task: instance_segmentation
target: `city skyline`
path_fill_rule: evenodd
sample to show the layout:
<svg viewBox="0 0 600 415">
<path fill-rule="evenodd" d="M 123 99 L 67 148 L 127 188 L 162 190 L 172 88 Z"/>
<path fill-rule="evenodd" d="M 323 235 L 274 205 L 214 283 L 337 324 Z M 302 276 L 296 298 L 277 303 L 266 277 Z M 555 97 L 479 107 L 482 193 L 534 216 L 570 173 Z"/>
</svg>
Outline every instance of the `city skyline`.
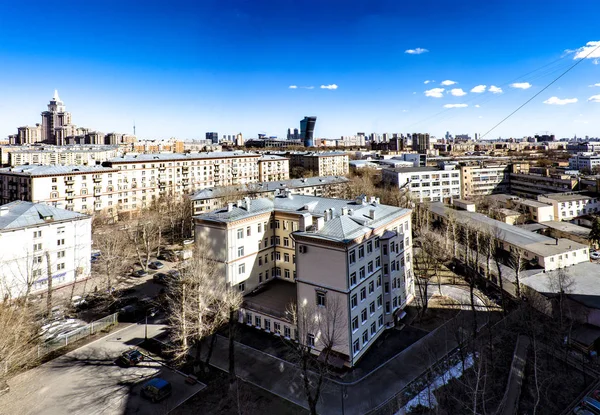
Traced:
<svg viewBox="0 0 600 415">
<path fill-rule="evenodd" d="M 0 49 L 0 89 L 5 93 L 0 114 L 0 137 L 5 138 L 23 125 L 35 125 L 56 88 L 79 124 L 106 133 L 113 131 L 132 134 L 134 121 L 139 138 L 202 139 L 208 130 L 231 135 L 241 131 L 246 139 L 264 133 L 285 138 L 287 128 L 299 128 L 299 120 L 308 113 L 319 117 L 314 136 L 331 138 L 363 132 L 426 132 L 441 138 L 447 130 L 454 134 L 483 134 L 588 53 L 594 53 L 485 138 L 520 137 L 549 131 L 558 137 L 600 136 L 600 49 L 593 19 L 600 6 L 588 1 L 523 4 L 512 1 L 496 4 L 429 2 L 414 5 L 383 1 L 368 5 L 358 2 L 303 3 L 301 8 L 290 2 L 252 4 L 245 2 L 176 2 L 166 13 L 160 2 L 148 2 L 140 9 L 135 2 L 113 3 L 114 8 L 67 1 L 60 11 L 34 0 L 35 5 L 3 4 L 0 20 L 0 35 L 4 41 Z M 48 34 L 47 21 L 70 21 L 57 35 Z M 576 23 L 577 30 L 556 29 L 561 23 Z M 18 28 L 26 19 L 30 29 L 25 33 Z M 39 40 L 51 36 L 51 46 Z M 560 31 L 559 39 L 551 31 Z"/>
</svg>

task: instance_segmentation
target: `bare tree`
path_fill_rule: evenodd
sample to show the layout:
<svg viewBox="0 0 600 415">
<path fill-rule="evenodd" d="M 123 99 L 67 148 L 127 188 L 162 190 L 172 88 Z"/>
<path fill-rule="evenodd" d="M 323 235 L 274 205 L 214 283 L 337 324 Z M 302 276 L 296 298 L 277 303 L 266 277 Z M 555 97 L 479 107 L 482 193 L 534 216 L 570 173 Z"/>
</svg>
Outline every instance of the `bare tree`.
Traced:
<svg viewBox="0 0 600 415">
<path fill-rule="evenodd" d="M 289 304 L 288 313 L 292 322 L 297 328 L 299 335 L 298 341 L 288 340 L 286 344 L 300 367 L 304 391 L 311 415 L 317 415 L 317 407 L 321 394 L 324 379 L 328 372 L 336 348 L 341 346 L 343 337 L 346 333 L 345 314 L 344 307 L 338 297 L 327 296 L 325 307 L 311 305 L 304 301 L 299 304 Z M 314 358 L 319 353 L 318 358 Z"/>
<path fill-rule="evenodd" d="M 521 300 L 520 272 L 524 269 L 526 261 L 523 254 L 522 250 L 518 248 L 513 248 L 510 253 L 508 260 L 510 267 L 513 269 L 515 278 L 515 293 L 517 300 Z"/>
<path fill-rule="evenodd" d="M 435 256 L 435 253 L 432 253 L 432 247 L 425 242 L 418 239 L 418 247 L 414 247 L 414 257 L 413 264 L 414 268 L 415 280 L 419 293 L 420 319 L 424 316 L 428 308 L 429 298 L 429 291 L 428 291 L 431 279 L 436 275 L 437 271 L 438 261 Z M 421 233 L 421 235 L 428 235 L 423 239 L 428 239 L 427 236 L 431 235 L 429 230 L 427 233 Z"/>
<path fill-rule="evenodd" d="M 127 226 L 123 228 L 125 234 L 134 250 L 139 262 L 139 263 L 143 270 L 146 270 L 151 257 L 156 248 L 160 231 L 160 227 L 158 223 L 153 222 L 151 218 L 147 217 L 146 212 L 148 211 L 144 211 L 139 218 L 133 221 Z"/>
<path fill-rule="evenodd" d="M 121 231 L 119 231 L 116 225 L 113 225 L 96 230 L 94 237 L 94 247 L 100 251 L 100 255 L 97 264 L 104 275 L 107 291 L 111 292 L 114 285 L 114 278 L 126 267 L 131 256 L 129 238 Z"/>
<path fill-rule="evenodd" d="M 47 317 L 51 315 L 53 305 L 52 300 L 53 288 L 52 265 L 51 259 L 49 251 L 45 251 L 46 264 L 47 270 L 47 288 L 46 309 L 47 307 L 46 313 Z"/>
<path fill-rule="evenodd" d="M 560 328 L 563 329 L 564 325 L 564 304 L 566 295 L 571 291 L 574 284 L 574 280 L 568 273 L 565 268 L 562 268 L 559 262 L 559 268 L 549 274 L 549 285 L 552 293 L 557 293 L 557 295 L 559 306 L 558 308 L 560 320 Z"/>
<path fill-rule="evenodd" d="M 496 268 L 497 275 L 501 298 L 501 306 L 503 314 L 506 315 L 507 311 L 506 306 L 506 300 L 504 287 L 503 283 L 502 260 L 503 255 L 503 251 L 500 245 L 501 241 L 503 237 L 503 232 L 498 226 L 494 226 L 491 231 L 491 235 L 490 235 L 493 240 L 493 257 Z"/>
</svg>

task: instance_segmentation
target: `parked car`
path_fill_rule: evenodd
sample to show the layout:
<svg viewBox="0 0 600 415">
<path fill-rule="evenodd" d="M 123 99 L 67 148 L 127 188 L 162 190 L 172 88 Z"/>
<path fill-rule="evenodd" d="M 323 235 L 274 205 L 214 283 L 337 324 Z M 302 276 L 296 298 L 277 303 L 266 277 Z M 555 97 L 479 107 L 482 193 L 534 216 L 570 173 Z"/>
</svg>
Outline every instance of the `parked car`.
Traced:
<svg viewBox="0 0 600 415">
<path fill-rule="evenodd" d="M 596 251 L 592 251 L 591 253 L 590 251 L 590 258 L 594 260 L 599 260 L 600 258 L 600 252 Z"/>
<path fill-rule="evenodd" d="M 169 278 L 171 278 L 172 277 L 168 274 L 159 272 L 153 275 L 153 282 L 159 284 L 167 284 Z"/>
<path fill-rule="evenodd" d="M 136 297 L 123 297 L 116 299 L 108 308 L 110 313 L 113 313 L 119 310 L 124 307 L 138 302 L 140 300 Z"/>
<path fill-rule="evenodd" d="M 167 381 L 159 377 L 151 379 L 142 386 L 141 395 L 149 399 L 154 403 L 158 402 L 166 398 L 171 395 L 172 389 L 171 384 Z"/>
<path fill-rule="evenodd" d="M 181 275 L 179 271 L 177 270 L 170 270 L 166 273 L 168 274 L 172 277 L 175 278 L 179 278 Z"/>
<path fill-rule="evenodd" d="M 83 308 L 83 307 L 86 303 L 86 299 L 80 296 L 73 296 L 71 300 L 71 303 L 74 308 L 79 309 Z"/>
<path fill-rule="evenodd" d="M 148 272 L 142 269 L 138 270 L 136 270 L 132 272 L 132 276 L 139 278 L 148 276 L 149 275 Z"/>
<path fill-rule="evenodd" d="M 139 350 L 135 349 L 131 349 L 122 353 L 119 359 L 120 363 L 126 366 L 134 366 L 144 360 L 144 356 Z"/>
<path fill-rule="evenodd" d="M 164 267 L 164 264 L 159 261 L 152 261 L 154 262 L 150 262 L 148 266 L 152 269 L 160 269 Z"/>
</svg>

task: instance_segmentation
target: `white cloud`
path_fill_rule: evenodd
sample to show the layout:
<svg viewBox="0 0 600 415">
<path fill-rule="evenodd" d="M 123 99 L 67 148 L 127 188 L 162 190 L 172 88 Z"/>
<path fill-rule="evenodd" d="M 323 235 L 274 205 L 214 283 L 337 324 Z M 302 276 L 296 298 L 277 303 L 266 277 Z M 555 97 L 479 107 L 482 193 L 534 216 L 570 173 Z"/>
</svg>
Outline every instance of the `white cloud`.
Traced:
<svg viewBox="0 0 600 415">
<path fill-rule="evenodd" d="M 334 90 L 338 88 L 339 87 L 335 84 L 330 84 L 328 85 L 321 85 L 320 87 L 321 89 L 325 89 Z"/>
<path fill-rule="evenodd" d="M 499 94 L 503 92 L 501 88 L 493 85 L 491 85 L 488 89 L 488 91 L 493 93 L 495 94 Z"/>
<path fill-rule="evenodd" d="M 577 98 L 573 98 L 569 99 L 568 98 L 564 99 L 559 99 L 558 97 L 554 96 L 543 102 L 543 103 L 551 105 L 564 105 L 574 103 L 575 103 L 579 100 Z"/>
<path fill-rule="evenodd" d="M 480 105 L 478 104 L 475 105 L 476 108 L 480 108 Z"/>
<path fill-rule="evenodd" d="M 424 84 L 428 84 L 432 82 L 436 82 L 433 80 L 426 80 L 425 79 Z"/>
<path fill-rule="evenodd" d="M 461 108 L 468 107 L 468 104 L 446 104 L 445 103 L 444 108 Z"/>
<path fill-rule="evenodd" d="M 528 89 L 533 86 L 531 84 L 527 82 L 522 82 L 524 83 L 513 83 L 509 85 L 513 88 L 522 89 Z"/>
<path fill-rule="evenodd" d="M 595 83 L 597 84 L 589 85 L 589 87 L 600 87 L 600 83 Z"/>
<path fill-rule="evenodd" d="M 308 89 L 310 90 L 314 89 L 314 86 L 301 86 L 300 88 L 304 89 Z"/>
<path fill-rule="evenodd" d="M 441 82 L 441 85 L 448 86 L 453 85 L 457 83 L 456 81 L 449 80 L 445 80 Z"/>
<path fill-rule="evenodd" d="M 485 92 L 487 86 L 485 85 L 480 85 L 473 87 L 470 92 L 475 93 L 481 93 Z"/>
<path fill-rule="evenodd" d="M 296 89 L 299 88 L 295 85 L 291 85 L 290 84 L 289 89 Z"/>
<path fill-rule="evenodd" d="M 467 94 L 468 93 L 464 91 L 460 88 L 455 88 L 450 90 L 451 95 L 456 96 L 458 97 L 463 96 Z"/>
<path fill-rule="evenodd" d="M 405 50 L 405 53 L 408 54 L 422 54 L 428 52 L 429 52 L 429 50 L 422 48 L 414 48 L 416 49 L 411 49 Z"/>
<path fill-rule="evenodd" d="M 579 48 L 574 51 L 575 53 L 574 60 L 583 58 L 594 59 L 594 63 L 597 64 L 599 63 L 598 60 L 600 57 L 600 41 L 590 41 L 584 46 Z"/>
<path fill-rule="evenodd" d="M 595 102 L 600 103 L 600 95 L 593 95 L 595 96 L 591 96 L 587 101 L 591 102 Z"/>
<path fill-rule="evenodd" d="M 423 93 L 428 97 L 441 98 L 443 97 L 444 88 L 432 88 L 434 89 L 427 90 Z"/>
</svg>

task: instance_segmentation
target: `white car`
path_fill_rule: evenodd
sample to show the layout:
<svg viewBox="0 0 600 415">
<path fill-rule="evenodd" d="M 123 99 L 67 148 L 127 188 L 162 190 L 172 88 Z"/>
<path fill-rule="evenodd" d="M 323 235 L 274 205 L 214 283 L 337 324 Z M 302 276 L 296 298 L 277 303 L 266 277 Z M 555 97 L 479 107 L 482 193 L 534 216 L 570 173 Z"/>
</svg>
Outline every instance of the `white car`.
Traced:
<svg viewBox="0 0 600 415">
<path fill-rule="evenodd" d="M 600 252 L 596 251 L 594 251 L 590 253 L 590 258 L 594 260 L 599 260 L 600 258 Z"/>
</svg>

